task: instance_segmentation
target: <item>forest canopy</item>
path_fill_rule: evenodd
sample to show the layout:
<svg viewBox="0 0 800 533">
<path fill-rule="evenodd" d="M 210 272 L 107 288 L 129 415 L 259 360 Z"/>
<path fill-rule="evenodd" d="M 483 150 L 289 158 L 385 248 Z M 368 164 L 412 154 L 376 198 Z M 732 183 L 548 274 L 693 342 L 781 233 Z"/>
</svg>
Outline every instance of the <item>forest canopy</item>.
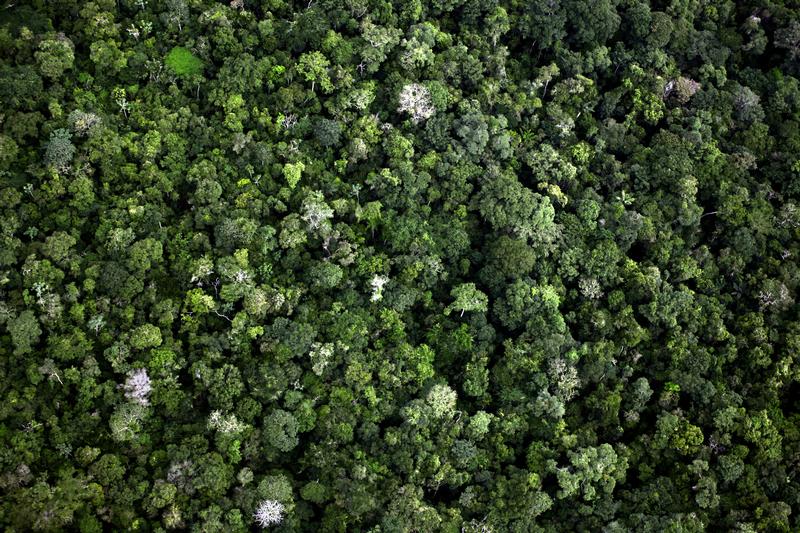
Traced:
<svg viewBox="0 0 800 533">
<path fill-rule="evenodd" d="M 4 531 L 393 532 L 792 532 L 800 527 L 800 8 L 784 0 L 6 0 L 0 9 L 0 524 Z"/>
</svg>

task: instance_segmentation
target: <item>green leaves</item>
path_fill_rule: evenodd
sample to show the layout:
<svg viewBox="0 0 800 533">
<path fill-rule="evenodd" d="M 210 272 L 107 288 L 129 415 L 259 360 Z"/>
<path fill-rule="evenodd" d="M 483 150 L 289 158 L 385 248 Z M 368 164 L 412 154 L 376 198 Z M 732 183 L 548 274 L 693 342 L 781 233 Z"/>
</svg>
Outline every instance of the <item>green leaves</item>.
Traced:
<svg viewBox="0 0 800 533">
<path fill-rule="evenodd" d="M 568 452 L 570 467 L 558 468 L 557 477 L 560 488 L 558 495 L 560 499 L 577 496 L 586 501 L 592 501 L 612 493 L 617 483 L 624 480 L 628 465 L 627 460 L 618 456 L 613 447 L 604 442 L 601 446 L 582 448 L 574 452 Z"/>
<path fill-rule="evenodd" d="M 14 350 L 15 355 L 22 355 L 31 352 L 39 340 L 42 331 L 36 318 L 32 311 L 26 310 L 21 313 L 16 318 L 9 320 L 7 325 L 9 333 L 15 349 Z"/>
<path fill-rule="evenodd" d="M 37 50 L 34 55 L 39 66 L 41 72 L 46 78 L 56 79 L 62 76 L 64 72 L 72 68 L 74 60 L 74 46 L 71 40 L 62 34 L 60 34 L 54 38 L 46 39 L 40 42 Z"/>
<path fill-rule="evenodd" d="M 194 55 L 191 51 L 184 47 L 176 46 L 171 49 L 169 53 L 165 56 L 164 61 L 165 65 L 171 69 L 179 76 L 186 77 L 202 73 L 204 66 L 203 61 Z"/>
<path fill-rule="evenodd" d="M 70 168 L 76 149 L 71 140 L 71 135 L 69 131 L 65 129 L 57 129 L 52 132 L 46 145 L 45 160 L 48 164 L 53 166 L 58 171 L 63 172 Z"/>
<path fill-rule="evenodd" d="M 297 162 L 295 163 L 288 163 L 284 165 L 283 172 L 284 177 L 290 188 L 290 189 L 294 189 L 300 181 L 302 173 L 305 168 L 304 162 Z"/>
<path fill-rule="evenodd" d="M 12 4 L 0 14 L 0 520 L 0 530 L 244 531 L 270 525 L 286 531 L 777 531 L 800 531 L 794 476 L 800 451 L 798 419 L 800 252 L 800 23 L 791 1 L 750 8 L 735 2 L 409 0 L 405 1 L 161 0 L 35 1 Z"/>
<path fill-rule="evenodd" d="M 161 331 L 155 326 L 151 324 L 144 324 L 131 332 L 131 344 L 134 348 L 141 349 L 160 346 L 162 342 L 162 338 Z"/>
<path fill-rule="evenodd" d="M 701 429 L 686 420 L 671 413 L 666 413 L 659 417 L 657 424 L 657 432 L 654 440 L 659 447 L 671 449 L 681 454 L 686 455 L 692 454 L 698 450 L 699 446 L 703 443 L 704 437 Z"/>
<path fill-rule="evenodd" d="M 483 218 L 498 232 L 511 232 L 519 237 L 527 239 L 536 244 L 547 244 L 554 239 L 557 231 L 554 223 L 555 211 L 549 199 L 523 186 L 511 173 L 493 171 L 486 177 L 478 197 L 478 208 Z"/>
<path fill-rule="evenodd" d="M 297 65 L 297 70 L 307 81 L 312 83 L 312 93 L 318 81 L 325 93 L 329 93 L 333 91 L 333 86 L 329 77 L 328 70 L 330 63 L 326 57 L 317 51 L 302 54 L 299 59 Z"/>
<path fill-rule="evenodd" d="M 269 444 L 282 452 L 289 452 L 298 445 L 299 441 L 297 436 L 298 430 L 298 422 L 292 414 L 284 410 L 278 409 L 269 414 L 264 421 L 265 436 Z"/>
<path fill-rule="evenodd" d="M 454 301 L 444 309 L 447 316 L 454 310 L 461 311 L 461 316 L 468 311 L 484 312 L 488 310 L 488 297 L 484 293 L 477 289 L 475 283 L 465 283 L 457 286 L 452 289 L 450 294 Z"/>
</svg>

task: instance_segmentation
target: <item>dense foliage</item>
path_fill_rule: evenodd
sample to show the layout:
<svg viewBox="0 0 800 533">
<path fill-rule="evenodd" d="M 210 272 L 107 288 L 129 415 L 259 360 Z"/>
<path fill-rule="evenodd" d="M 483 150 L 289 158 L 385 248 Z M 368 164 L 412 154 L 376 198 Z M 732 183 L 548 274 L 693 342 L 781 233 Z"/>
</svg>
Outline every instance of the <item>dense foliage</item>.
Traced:
<svg viewBox="0 0 800 533">
<path fill-rule="evenodd" d="M 458 532 L 800 531 L 800 268 L 800 13 L 795 2 L 703 0 L 7 0 L 0 12 L 0 526 L 4 530 L 102 530 Z"/>
</svg>

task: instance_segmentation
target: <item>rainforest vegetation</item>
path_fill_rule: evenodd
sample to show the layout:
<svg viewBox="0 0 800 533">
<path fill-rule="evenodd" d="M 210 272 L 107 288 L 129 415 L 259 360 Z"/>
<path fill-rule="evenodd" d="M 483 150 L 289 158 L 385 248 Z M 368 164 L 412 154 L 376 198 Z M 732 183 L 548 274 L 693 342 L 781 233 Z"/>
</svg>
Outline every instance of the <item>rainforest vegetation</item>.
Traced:
<svg viewBox="0 0 800 533">
<path fill-rule="evenodd" d="M 4 0 L 0 6 L 0 529 L 7 531 L 242 531 L 411 533 L 800 531 L 800 9 L 789 0 Z"/>
</svg>

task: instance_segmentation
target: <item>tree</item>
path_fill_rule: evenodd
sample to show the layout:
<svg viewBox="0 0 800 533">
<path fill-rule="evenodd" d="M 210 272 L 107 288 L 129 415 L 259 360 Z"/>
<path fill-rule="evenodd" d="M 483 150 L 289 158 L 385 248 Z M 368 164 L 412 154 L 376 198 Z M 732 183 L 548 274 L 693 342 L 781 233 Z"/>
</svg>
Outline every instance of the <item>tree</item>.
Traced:
<svg viewBox="0 0 800 533">
<path fill-rule="evenodd" d="M 13 354 L 20 355 L 32 352 L 33 347 L 39 340 L 42 331 L 34 313 L 29 310 L 25 310 L 15 318 L 9 321 L 7 326 L 15 349 Z"/>
<path fill-rule="evenodd" d="M 482 154 L 489 141 L 489 132 L 488 125 L 481 113 L 474 111 L 466 111 L 463 116 L 455 122 L 455 132 L 461 139 L 468 153 L 477 156 Z"/>
<path fill-rule="evenodd" d="M 37 52 L 34 54 L 40 70 L 43 76 L 53 79 L 58 79 L 67 70 L 72 68 L 74 60 L 74 46 L 71 40 L 63 34 L 59 34 L 54 38 L 43 39 L 39 44 Z"/>
<path fill-rule="evenodd" d="M 510 231 L 520 237 L 541 245 L 550 243 L 555 238 L 556 228 L 554 223 L 555 211 L 549 199 L 523 186 L 514 176 L 504 172 L 498 173 L 494 172 L 484 183 L 478 197 L 478 206 L 481 216 L 497 231 Z"/>
<path fill-rule="evenodd" d="M 60 172 L 65 172 L 70 168 L 76 149 L 71 140 L 71 135 L 67 129 L 55 129 L 50 135 L 49 141 L 46 143 L 45 160 L 46 162 Z"/>
<path fill-rule="evenodd" d="M 562 499 L 579 494 L 584 501 L 590 501 L 612 493 L 617 482 L 624 480 L 628 465 L 627 460 L 618 456 L 613 447 L 606 442 L 597 447 L 582 448 L 574 452 L 567 452 L 571 466 L 557 469 L 557 477 L 560 489 L 557 496 Z"/>
<path fill-rule="evenodd" d="M 570 162 L 563 157 L 550 144 L 543 144 L 534 151 L 528 153 L 525 160 L 531 169 L 534 180 L 542 190 L 544 184 L 556 183 L 567 184 L 572 184 L 577 174 L 577 168 Z M 566 203 L 565 200 L 562 205 Z"/>
<path fill-rule="evenodd" d="M 568 7 L 563 1 L 555 2 L 544 0 L 538 0 L 527 3 L 520 25 L 523 33 L 529 38 L 532 43 L 540 49 L 545 50 L 550 48 L 566 36 L 565 23 L 566 25 Z"/>
<path fill-rule="evenodd" d="M 12 163 L 16 160 L 18 153 L 18 145 L 14 140 L 9 137 L 4 135 L 0 135 L 0 171 L 7 171 Z"/>
<path fill-rule="evenodd" d="M 286 180 L 290 188 L 290 189 L 294 189 L 301 179 L 302 173 L 306 166 L 301 162 L 296 163 L 288 163 L 284 166 L 283 173 Z"/>
<path fill-rule="evenodd" d="M 185 0 L 166 0 L 165 5 L 166 3 L 167 10 L 161 14 L 162 19 L 168 23 L 166 24 L 177 26 L 179 32 L 183 32 L 183 25 L 187 22 L 189 14 L 189 10 Z"/>
<path fill-rule="evenodd" d="M 149 396 L 152 390 L 150 379 L 145 369 L 138 369 L 129 373 L 124 385 L 125 395 L 128 399 L 145 406 L 149 405 Z"/>
<path fill-rule="evenodd" d="M 580 1 L 571 1 L 565 2 L 565 9 L 568 15 L 568 20 L 574 27 L 574 31 L 570 32 L 570 39 L 582 47 L 595 47 L 603 44 L 613 36 L 620 24 L 621 19 L 616 10 L 616 3 L 612 0 L 602 0 L 590 5 Z"/>
<path fill-rule="evenodd" d="M 487 17 L 488 31 L 493 46 L 497 46 L 498 41 L 500 37 L 510 31 L 511 26 L 507 11 L 502 7 L 496 7 L 494 11 Z"/>
<path fill-rule="evenodd" d="M 426 399 L 432 414 L 436 418 L 443 418 L 452 416 L 455 410 L 457 397 L 456 392 L 446 385 L 442 384 L 437 384 L 432 387 L 427 394 Z"/>
<path fill-rule="evenodd" d="M 297 435 L 299 427 L 296 418 L 290 413 L 281 409 L 276 409 L 266 417 L 264 422 L 265 434 L 268 443 L 280 451 L 284 452 L 288 452 L 295 448 L 299 442 Z"/>
<path fill-rule="evenodd" d="M 316 122 L 314 132 L 315 136 L 320 144 L 325 147 L 331 147 L 339 145 L 342 128 L 340 123 L 334 120 L 319 118 Z"/>
<path fill-rule="evenodd" d="M 760 104 L 760 97 L 749 87 L 740 85 L 737 89 L 733 96 L 733 104 L 738 119 L 747 124 L 760 121 L 764 118 L 764 112 Z"/>
<path fill-rule="evenodd" d="M 127 53 L 120 50 L 117 42 L 112 40 L 102 40 L 92 42 L 90 46 L 90 58 L 95 65 L 95 72 L 99 75 L 115 75 L 128 66 L 128 60 L 132 52 Z"/>
<path fill-rule="evenodd" d="M 400 93 L 399 98 L 398 112 L 403 113 L 409 113 L 413 122 L 418 123 L 428 119 L 434 114 L 435 109 L 432 103 L 430 91 L 423 85 L 416 83 L 412 83 L 404 86 Z"/>
<path fill-rule="evenodd" d="M 304 200 L 302 205 L 303 213 L 302 218 L 307 224 L 308 230 L 323 235 L 327 234 L 330 230 L 331 226 L 330 219 L 333 218 L 334 212 L 326 202 L 323 193 L 319 191 L 315 191 L 308 194 Z"/>
<path fill-rule="evenodd" d="M 488 310 L 488 296 L 476 288 L 475 284 L 470 282 L 459 285 L 453 288 L 450 294 L 454 301 L 445 308 L 445 314 L 449 314 L 453 310 L 461 310 L 461 316 L 467 311 L 471 311 L 484 312 Z"/>
<path fill-rule="evenodd" d="M 142 427 L 141 423 L 145 416 L 145 410 L 143 404 L 136 402 L 126 402 L 115 409 L 109 420 L 109 425 L 113 439 L 118 442 L 125 442 L 134 440 L 139 437 Z"/>
<path fill-rule="evenodd" d="M 138 349 L 142 349 L 160 346 L 162 342 L 162 335 L 159 328 L 151 324 L 143 324 L 132 331 L 131 336 L 131 347 Z"/>
<path fill-rule="evenodd" d="M 788 50 L 789 58 L 794 61 L 800 54 L 800 21 L 792 20 L 788 25 L 775 31 L 774 41 L 776 47 Z"/>
<path fill-rule="evenodd" d="M 302 54 L 299 59 L 297 65 L 297 70 L 307 81 L 312 83 L 312 92 L 314 91 L 316 83 L 319 82 L 324 92 L 327 93 L 333 92 L 333 85 L 328 74 L 330 63 L 326 57 L 320 51 L 315 51 Z"/>
<path fill-rule="evenodd" d="M 361 24 L 362 39 L 370 46 L 362 47 L 362 54 L 363 60 L 360 68 L 362 71 L 366 69 L 370 72 L 377 72 L 380 66 L 387 58 L 392 49 L 398 45 L 403 32 L 398 28 L 382 26 L 374 23 L 369 18 L 365 18 Z"/>
<path fill-rule="evenodd" d="M 280 524 L 283 520 L 285 509 L 283 504 L 274 500 L 263 500 L 258 505 L 253 515 L 257 525 L 262 528 L 265 528 L 274 525 Z"/>
</svg>

